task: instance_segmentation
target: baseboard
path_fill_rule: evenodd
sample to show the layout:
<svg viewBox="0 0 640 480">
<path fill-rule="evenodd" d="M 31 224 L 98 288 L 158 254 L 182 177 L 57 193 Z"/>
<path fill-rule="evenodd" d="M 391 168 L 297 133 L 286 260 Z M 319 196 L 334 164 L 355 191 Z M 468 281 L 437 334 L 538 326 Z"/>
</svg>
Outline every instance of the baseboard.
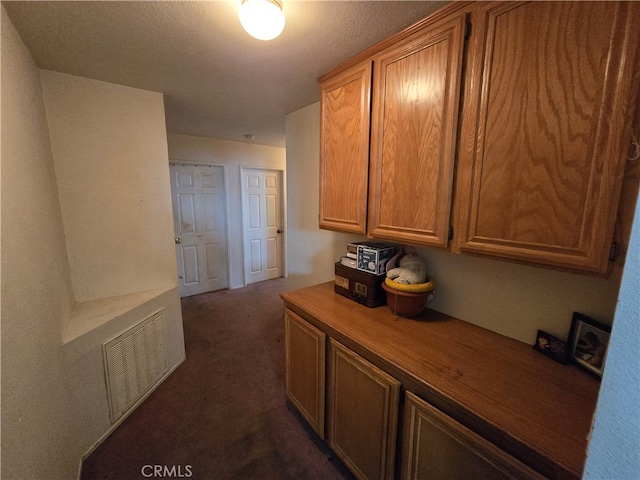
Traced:
<svg viewBox="0 0 640 480">
<path fill-rule="evenodd" d="M 186 355 L 172 368 L 153 386 L 126 412 L 98 439 L 80 459 L 80 464 L 78 470 L 77 480 L 81 480 L 82 474 L 82 467 L 86 459 L 111 435 L 126 419 L 131 414 L 154 392 L 156 388 L 164 382 L 179 366 L 183 364 L 186 359 Z"/>
</svg>

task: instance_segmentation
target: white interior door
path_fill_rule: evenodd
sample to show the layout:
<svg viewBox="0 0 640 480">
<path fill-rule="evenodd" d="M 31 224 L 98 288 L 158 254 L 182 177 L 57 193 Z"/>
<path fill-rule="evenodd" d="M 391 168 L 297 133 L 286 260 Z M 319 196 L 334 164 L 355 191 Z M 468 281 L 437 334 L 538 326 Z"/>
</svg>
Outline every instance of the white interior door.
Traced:
<svg viewBox="0 0 640 480">
<path fill-rule="evenodd" d="M 180 295 L 183 297 L 228 288 L 225 191 L 224 182 L 224 169 L 219 166 L 172 165 L 170 167 L 176 250 Z"/>
<path fill-rule="evenodd" d="M 245 280 L 247 284 L 280 277 L 282 272 L 282 189 L 282 172 L 277 170 L 254 169 L 242 168 L 243 194 L 243 220 L 245 271 Z"/>
</svg>

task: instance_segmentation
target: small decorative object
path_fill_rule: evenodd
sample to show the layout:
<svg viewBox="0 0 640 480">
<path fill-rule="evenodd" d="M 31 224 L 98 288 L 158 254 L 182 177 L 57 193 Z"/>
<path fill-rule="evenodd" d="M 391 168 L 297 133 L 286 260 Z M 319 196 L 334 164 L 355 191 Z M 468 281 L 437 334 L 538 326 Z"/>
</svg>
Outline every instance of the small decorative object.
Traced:
<svg viewBox="0 0 640 480">
<path fill-rule="evenodd" d="M 434 294 L 433 287 L 434 281 L 426 282 L 431 286 L 429 290 L 418 292 L 403 291 L 390 286 L 390 279 L 387 278 L 381 287 L 385 290 L 388 308 L 397 316 L 402 317 L 412 317 L 417 315 L 422 312 L 428 302 L 433 298 Z"/>
<path fill-rule="evenodd" d="M 388 307 L 396 316 L 411 317 L 419 314 L 424 308 L 427 302 L 433 298 L 435 285 L 434 279 L 427 279 L 425 263 L 412 247 L 402 247 L 401 252 L 390 260 L 387 264 L 387 271 L 385 280 L 382 286 L 386 293 Z"/>
<path fill-rule="evenodd" d="M 407 284 L 418 284 L 426 282 L 426 267 L 424 261 L 416 253 L 407 253 L 399 259 L 399 266 L 394 268 L 388 269 L 386 275 L 391 279 L 398 283 Z"/>
<path fill-rule="evenodd" d="M 567 360 L 566 349 L 566 343 L 557 338 L 556 337 L 541 330 L 538 330 L 535 343 L 533 348 L 554 360 L 562 364 L 565 364 Z"/>
<path fill-rule="evenodd" d="M 611 329 L 607 326 L 596 321 L 578 312 L 573 312 L 572 324 L 569 339 L 569 351 L 568 356 L 569 360 L 593 375 L 601 379 L 603 373 Z"/>
</svg>

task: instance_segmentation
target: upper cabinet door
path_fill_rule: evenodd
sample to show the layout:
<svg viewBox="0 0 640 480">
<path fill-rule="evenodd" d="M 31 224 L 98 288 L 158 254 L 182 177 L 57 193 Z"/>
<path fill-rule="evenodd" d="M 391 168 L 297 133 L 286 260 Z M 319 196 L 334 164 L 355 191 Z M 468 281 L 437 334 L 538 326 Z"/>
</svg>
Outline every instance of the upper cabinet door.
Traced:
<svg viewBox="0 0 640 480">
<path fill-rule="evenodd" d="M 455 149 L 466 19 L 466 15 L 460 12 L 426 26 L 401 43 L 386 50 L 374 57 L 369 214 L 369 232 L 374 237 L 417 244 L 446 246 L 448 242 L 452 182 L 454 171 Z"/>
<path fill-rule="evenodd" d="M 353 233 L 366 234 L 369 155 L 371 71 L 371 61 L 368 60 L 321 82 L 321 126 L 319 227 L 328 229 Z"/>
<path fill-rule="evenodd" d="M 633 2 L 506 2 L 480 5 L 472 13 L 472 31 L 468 49 L 457 186 L 457 241 L 460 249 L 539 263 L 599 272 L 606 272 L 626 157 L 638 75 L 636 63 L 640 4 Z"/>
</svg>

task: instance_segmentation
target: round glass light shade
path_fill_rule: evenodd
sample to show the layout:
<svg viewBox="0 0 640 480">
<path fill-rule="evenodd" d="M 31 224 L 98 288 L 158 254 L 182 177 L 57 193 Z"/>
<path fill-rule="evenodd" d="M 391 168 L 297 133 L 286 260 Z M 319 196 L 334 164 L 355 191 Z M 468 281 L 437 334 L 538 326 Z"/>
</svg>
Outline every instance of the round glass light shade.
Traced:
<svg viewBox="0 0 640 480">
<path fill-rule="evenodd" d="M 283 31 L 285 24 L 285 17 L 279 2 L 268 0 L 244 0 L 241 6 L 239 15 L 240 21 L 244 29 L 252 36 L 261 40 L 270 40 L 277 37 Z"/>
</svg>

